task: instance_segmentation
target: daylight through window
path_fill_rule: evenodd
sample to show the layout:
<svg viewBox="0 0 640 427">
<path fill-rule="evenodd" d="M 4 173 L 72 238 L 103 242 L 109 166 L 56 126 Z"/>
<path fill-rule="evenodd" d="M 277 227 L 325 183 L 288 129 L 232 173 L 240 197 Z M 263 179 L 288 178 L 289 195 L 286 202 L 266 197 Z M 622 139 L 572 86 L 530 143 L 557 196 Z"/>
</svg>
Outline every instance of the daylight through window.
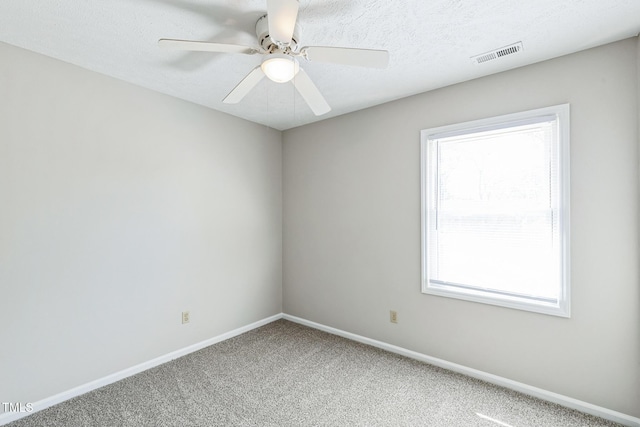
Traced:
<svg viewBox="0 0 640 427">
<path fill-rule="evenodd" d="M 423 292 L 569 317 L 568 243 L 568 143 L 569 109 L 567 104 L 518 114 L 422 131 L 423 221 Z"/>
</svg>

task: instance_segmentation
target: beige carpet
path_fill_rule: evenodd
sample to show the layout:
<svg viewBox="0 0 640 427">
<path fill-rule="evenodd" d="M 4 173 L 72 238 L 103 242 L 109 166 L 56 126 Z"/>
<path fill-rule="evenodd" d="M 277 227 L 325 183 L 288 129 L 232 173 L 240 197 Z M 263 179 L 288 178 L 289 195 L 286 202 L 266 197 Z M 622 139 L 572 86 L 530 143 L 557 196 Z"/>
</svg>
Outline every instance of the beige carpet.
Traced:
<svg viewBox="0 0 640 427">
<path fill-rule="evenodd" d="M 45 426 L 351 426 L 479 426 L 493 427 L 556 426 L 561 427 L 612 426 L 616 424 L 384 351 L 280 319 L 268 325 L 73 399 L 12 423 L 10 427 Z"/>
</svg>

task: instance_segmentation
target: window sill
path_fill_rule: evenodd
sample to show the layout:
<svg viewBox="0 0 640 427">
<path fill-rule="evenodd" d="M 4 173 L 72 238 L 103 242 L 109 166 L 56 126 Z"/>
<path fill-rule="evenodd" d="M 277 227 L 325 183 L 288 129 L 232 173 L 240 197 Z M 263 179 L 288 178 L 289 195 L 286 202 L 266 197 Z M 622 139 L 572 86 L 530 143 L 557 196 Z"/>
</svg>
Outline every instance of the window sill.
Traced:
<svg viewBox="0 0 640 427">
<path fill-rule="evenodd" d="M 458 289 L 454 290 L 449 289 L 445 286 L 435 285 L 423 285 L 422 293 L 429 295 L 433 295 L 492 305 L 508 308 L 527 311 L 566 318 L 570 318 L 570 308 L 568 304 L 563 304 L 562 301 L 558 304 L 554 304 L 541 302 L 532 302 L 522 298 L 507 296 L 498 296 L 481 291 L 471 290 L 462 290 Z"/>
</svg>

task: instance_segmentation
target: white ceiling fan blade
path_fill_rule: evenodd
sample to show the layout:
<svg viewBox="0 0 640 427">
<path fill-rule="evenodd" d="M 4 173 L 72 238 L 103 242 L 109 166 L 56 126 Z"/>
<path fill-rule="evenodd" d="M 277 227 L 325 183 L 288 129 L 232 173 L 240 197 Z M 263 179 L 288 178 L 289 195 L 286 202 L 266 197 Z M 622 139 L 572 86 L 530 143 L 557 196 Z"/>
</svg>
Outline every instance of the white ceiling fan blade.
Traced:
<svg viewBox="0 0 640 427">
<path fill-rule="evenodd" d="M 324 62 L 375 68 L 387 68 L 389 61 L 389 53 L 385 50 L 377 50 L 352 48 L 332 47 L 312 46 L 301 49 L 303 56 L 310 61 Z"/>
<path fill-rule="evenodd" d="M 196 41 L 172 39 L 160 39 L 157 44 L 163 48 L 190 51 L 199 51 L 212 52 L 229 53 L 254 54 L 258 52 L 258 50 L 254 48 L 246 46 L 202 41 Z"/>
<path fill-rule="evenodd" d="M 281 44 L 287 46 L 290 44 L 294 31 L 298 12 L 299 4 L 298 0 L 267 0 L 267 14 L 269 29 L 269 37 L 277 44 Z"/>
<path fill-rule="evenodd" d="M 291 80 L 295 87 L 314 113 L 315 115 L 319 116 L 328 113 L 331 109 L 331 108 L 310 78 L 301 67 L 293 80 Z"/>
<path fill-rule="evenodd" d="M 258 66 L 251 71 L 223 100 L 223 103 L 230 104 L 234 104 L 239 102 L 262 80 L 265 76 L 260 66 Z"/>
</svg>

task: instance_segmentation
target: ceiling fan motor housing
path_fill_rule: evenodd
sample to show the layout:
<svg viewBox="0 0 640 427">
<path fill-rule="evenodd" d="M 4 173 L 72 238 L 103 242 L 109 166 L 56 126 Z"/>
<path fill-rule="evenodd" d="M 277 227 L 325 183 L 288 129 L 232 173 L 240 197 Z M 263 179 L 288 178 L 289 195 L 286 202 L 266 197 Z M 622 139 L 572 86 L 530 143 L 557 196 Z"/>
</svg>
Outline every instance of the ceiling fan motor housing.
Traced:
<svg viewBox="0 0 640 427">
<path fill-rule="evenodd" d="M 272 52 L 278 50 L 282 50 L 280 46 L 279 46 L 270 38 L 269 33 L 268 16 L 264 15 L 257 21 L 256 26 L 256 33 L 260 45 L 264 50 L 268 52 Z M 294 52 L 298 45 L 300 30 L 299 26 L 296 22 L 294 29 L 294 32 L 292 38 L 289 49 Z"/>
</svg>

